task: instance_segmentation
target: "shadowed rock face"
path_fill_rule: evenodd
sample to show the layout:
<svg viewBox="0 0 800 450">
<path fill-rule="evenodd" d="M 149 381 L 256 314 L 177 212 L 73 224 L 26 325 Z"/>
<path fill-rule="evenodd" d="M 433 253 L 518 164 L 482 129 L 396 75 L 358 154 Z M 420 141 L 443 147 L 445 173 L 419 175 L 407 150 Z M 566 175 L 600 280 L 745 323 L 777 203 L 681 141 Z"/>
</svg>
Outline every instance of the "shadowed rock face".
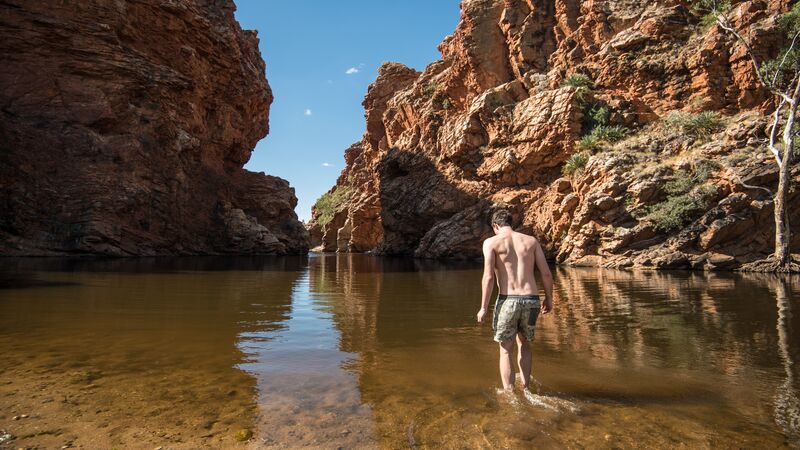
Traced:
<svg viewBox="0 0 800 450">
<path fill-rule="evenodd" d="M 774 188 L 778 175 L 761 143 L 772 97 L 760 87 L 744 50 L 716 26 L 704 27 L 688 2 L 624 0 L 591 1 L 463 0 L 459 26 L 438 46 L 443 56 L 420 73 L 396 63 L 385 63 L 365 96 L 366 134 L 345 152 L 347 165 L 333 190 L 346 189 L 352 193 L 325 225 L 314 219 L 309 228 L 313 242 L 330 251 L 374 251 L 387 254 L 411 254 L 421 257 L 479 257 L 481 240 L 492 232 L 486 222 L 492 209 L 502 205 L 517 213 L 519 229 L 539 236 L 551 257 L 562 263 L 624 267 L 727 269 L 772 252 L 772 204 L 769 194 L 745 184 Z M 734 1 L 729 16 L 736 27 L 751 39 L 761 60 L 774 56 L 784 43 L 775 28 L 776 17 L 788 9 L 788 1 Z M 646 218 L 651 208 L 667 199 L 666 184 L 684 173 L 697 173 L 701 159 L 709 167 L 698 182 L 706 197 L 686 213 L 682 226 L 663 231 Z M 591 105 L 603 105 L 608 109 L 607 124 L 627 127 L 629 137 L 615 144 L 603 143 L 589 153 L 586 166 L 569 177 L 561 174 L 566 161 L 580 149 L 576 143 L 591 130 Z M 691 136 L 663 119 L 674 110 L 689 114 L 712 110 L 722 120 L 709 136 Z M 584 74 L 594 83 L 588 92 L 563 82 L 574 74 Z M 800 219 L 795 208 L 793 222 Z"/>
<path fill-rule="evenodd" d="M 257 141 L 268 133 L 268 110 L 273 97 L 264 74 L 265 65 L 259 53 L 256 32 L 242 30 L 233 15 L 235 7 L 231 0 L 116 1 L 104 0 L 73 2 L 10 0 L 0 4 L 0 181 L 0 254 L 57 254 L 65 252 L 116 255 L 247 253 L 297 253 L 307 248 L 307 234 L 293 212 L 297 200 L 286 180 L 242 169 Z"/>
</svg>

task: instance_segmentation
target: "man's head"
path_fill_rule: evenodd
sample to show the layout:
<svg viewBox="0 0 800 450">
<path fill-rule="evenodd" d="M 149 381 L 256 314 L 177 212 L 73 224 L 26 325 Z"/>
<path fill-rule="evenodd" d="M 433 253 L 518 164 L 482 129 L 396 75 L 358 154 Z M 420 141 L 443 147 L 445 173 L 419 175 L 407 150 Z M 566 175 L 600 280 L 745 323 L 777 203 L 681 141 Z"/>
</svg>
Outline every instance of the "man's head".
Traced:
<svg viewBox="0 0 800 450">
<path fill-rule="evenodd" d="M 499 232 L 500 229 L 504 227 L 511 227 L 512 223 L 512 216 L 510 212 L 504 209 L 501 209 L 494 212 L 491 219 L 491 226 L 495 233 Z"/>
</svg>

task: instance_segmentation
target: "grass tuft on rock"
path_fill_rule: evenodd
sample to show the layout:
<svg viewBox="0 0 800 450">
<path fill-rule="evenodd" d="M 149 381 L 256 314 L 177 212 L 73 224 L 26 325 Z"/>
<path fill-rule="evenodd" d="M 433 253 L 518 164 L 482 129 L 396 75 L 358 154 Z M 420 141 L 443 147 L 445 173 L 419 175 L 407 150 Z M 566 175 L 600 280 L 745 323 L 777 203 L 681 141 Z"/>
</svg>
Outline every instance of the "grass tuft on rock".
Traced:
<svg viewBox="0 0 800 450">
<path fill-rule="evenodd" d="M 689 135 L 696 137 L 707 137 L 719 129 L 721 125 L 721 121 L 717 115 L 711 111 L 705 111 L 695 114 L 678 111 L 672 111 L 665 117 L 665 123 L 671 128 L 678 129 Z"/>
<path fill-rule="evenodd" d="M 578 174 L 582 172 L 588 162 L 589 156 L 586 152 L 580 152 L 572 155 L 567 160 L 562 168 L 562 174 L 568 176 L 573 176 Z"/>
</svg>

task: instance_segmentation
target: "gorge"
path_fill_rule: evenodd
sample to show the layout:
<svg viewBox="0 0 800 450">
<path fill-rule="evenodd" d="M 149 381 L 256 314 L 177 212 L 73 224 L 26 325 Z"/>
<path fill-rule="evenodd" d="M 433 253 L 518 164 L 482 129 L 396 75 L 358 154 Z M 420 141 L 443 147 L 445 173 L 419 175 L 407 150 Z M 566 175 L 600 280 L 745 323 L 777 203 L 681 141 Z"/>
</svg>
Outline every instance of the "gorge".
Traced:
<svg viewBox="0 0 800 450">
<path fill-rule="evenodd" d="M 538 236 L 557 263 L 624 268 L 734 269 L 773 252 L 774 225 L 771 192 L 777 183 L 777 169 L 765 146 L 771 95 L 760 86 L 745 50 L 696 6 L 702 2 L 613 0 L 584 2 L 557 0 L 547 2 L 464 0 L 459 26 L 438 46 L 443 57 L 421 73 L 397 63 L 384 63 L 364 99 L 366 130 L 363 138 L 345 151 L 346 166 L 333 189 L 318 202 L 310 227 L 312 243 L 327 251 L 412 255 L 425 258 L 469 258 L 479 256 L 481 240 L 490 234 L 487 217 L 492 209 L 505 206 L 517 214 L 520 229 Z M 789 1 L 734 1 L 727 13 L 738 30 L 750 39 L 761 60 L 773 58 L 784 44 L 776 25 L 778 16 L 789 9 Z M 790 222 L 799 223 L 800 209 L 789 206 Z M 798 193 L 793 191 L 786 204 L 797 205 Z M 796 233 L 790 245 L 796 252 L 800 242 Z M 796 182 L 800 173 L 796 165 L 791 173 Z"/>
</svg>

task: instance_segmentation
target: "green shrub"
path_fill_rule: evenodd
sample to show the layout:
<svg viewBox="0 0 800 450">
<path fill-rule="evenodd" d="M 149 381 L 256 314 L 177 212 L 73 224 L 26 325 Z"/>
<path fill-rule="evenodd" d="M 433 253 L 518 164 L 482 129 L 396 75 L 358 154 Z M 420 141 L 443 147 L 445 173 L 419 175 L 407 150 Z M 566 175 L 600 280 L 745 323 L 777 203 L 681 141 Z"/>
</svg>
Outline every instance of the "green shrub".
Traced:
<svg viewBox="0 0 800 450">
<path fill-rule="evenodd" d="M 579 174 L 585 167 L 587 163 L 589 158 L 588 154 L 584 152 L 572 154 L 570 157 L 562 168 L 562 174 L 570 176 Z"/>
<path fill-rule="evenodd" d="M 617 125 L 612 126 L 602 125 L 598 126 L 592 130 L 591 134 L 595 135 L 600 141 L 613 142 L 621 140 L 627 135 L 628 129 L 625 127 Z"/>
<path fill-rule="evenodd" d="M 442 108 L 446 110 L 449 110 L 451 106 L 451 101 L 448 96 L 442 100 Z"/>
<path fill-rule="evenodd" d="M 704 111 L 696 114 L 692 114 L 679 111 L 672 111 L 665 117 L 665 122 L 669 127 L 679 129 L 688 134 L 695 137 L 706 137 L 719 129 L 721 124 L 720 120 L 714 112 L 710 111 Z"/>
<path fill-rule="evenodd" d="M 598 148 L 601 143 L 606 142 L 615 142 L 621 140 L 626 136 L 628 131 L 627 128 L 618 125 L 612 126 L 605 126 L 601 125 L 596 127 L 588 134 L 581 137 L 578 146 L 581 150 L 588 151 L 592 151 Z"/>
<path fill-rule="evenodd" d="M 436 108 L 447 110 L 452 106 L 451 100 L 447 93 L 441 90 L 438 90 L 433 94 L 432 99 L 432 105 Z"/>
<path fill-rule="evenodd" d="M 712 13 L 707 13 L 701 17 L 698 26 L 701 32 L 704 33 L 712 27 L 717 21 L 717 16 Z"/>
<path fill-rule="evenodd" d="M 582 137 L 579 144 L 580 150 L 594 150 L 603 142 L 615 142 L 624 138 L 628 132 L 627 128 L 617 125 L 612 126 L 608 125 L 611 114 L 610 108 L 604 101 L 594 101 L 592 102 L 582 102 L 583 121 L 582 126 Z"/>
<path fill-rule="evenodd" d="M 610 113 L 609 106 L 602 102 L 597 102 L 587 106 L 589 108 L 584 112 L 589 122 L 591 128 L 602 125 L 607 125 L 609 119 Z"/>
<path fill-rule="evenodd" d="M 720 121 L 716 114 L 710 111 L 704 111 L 690 117 L 689 121 L 684 126 L 684 130 L 688 133 L 697 136 L 705 136 L 709 135 L 718 129 L 720 125 Z"/>
<path fill-rule="evenodd" d="M 669 194 L 666 200 L 650 207 L 645 219 L 653 223 L 655 228 L 666 231 L 680 229 L 692 218 L 693 214 L 706 208 L 710 197 L 716 194 L 716 188 L 710 185 L 703 185 L 697 186 L 697 176 L 693 176 L 682 170 L 677 170 L 670 181 L 665 184 L 665 191 Z"/>
<path fill-rule="evenodd" d="M 599 147 L 600 142 L 598 138 L 593 134 L 589 134 L 582 137 L 581 138 L 578 145 L 579 149 L 585 151 L 592 151 Z"/>
<path fill-rule="evenodd" d="M 561 86 L 574 87 L 576 88 L 575 98 L 581 103 L 584 103 L 586 94 L 593 89 L 594 83 L 591 78 L 583 74 L 573 74 L 562 80 Z"/>
<path fill-rule="evenodd" d="M 770 60 L 764 61 L 760 66 L 760 73 L 762 78 L 773 87 L 779 89 L 785 88 L 790 81 L 794 78 L 795 72 L 795 68 L 800 61 L 800 48 L 796 45 L 790 48 L 787 45 L 781 48 L 776 57 Z M 777 27 L 785 38 L 787 42 L 791 42 L 793 36 L 800 31 L 800 3 L 795 3 L 790 11 L 778 17 L 777 23 Z"/>
<path fill-rule="evenodd" d="M 426 96 L 431 97 L 437 91 L 438 87 L 438 83 L 435 81 L 430 81 L 430 82 L 426 84 L 423 90 Z"/>
<path fill-rule="evenodd" d="M 696 183 L 693 177 L 687 172 L 683 170 L 677 170 L 674 174 L 672 179 L 665 184 L 665 190 L 668 194 L 677 195 L 687 193 L 694 187 Z"/>
<path fill-rule="evenodd" d="M 698 210 L 700 206 L 692 196 L 685 194 L 683 195 L 668 197 L 665 201 L 652 206 L 645 218 L 652 223 L 656 229 L 668 231 L 682 228 L 694 212 Z"/>
<path fill-rule="evenodd" d="M 698 25 L 701 32 L 707 31 L 712 25 L 716 23 L 717 14 L 723 14 L 731 9 L 731 5 L 730 0 L 690 0 L 690 6 L 693 14 L 701 16 Z"/>
<path fill-rule="evenodd" d="M 719 169 L 720 169 L 721 165 L 715 161 L 710 160 L 702 158 L 694 162 L 693 168 L 695 176 L 695 179 L 699 182 L 704 182 L 710 177 L 711 173 Z"/>
<path fill-rule="evenodd" d="M 585 88 L 589 89 L 593 88 L 594 83 L 592 79 L 588 76 L 580 73 L 575 73 L 565 78 L 562 82 L 562 86 L 574 87 L 579 88 Z"/>
<path fill-rule="evenodd" d="M 314 203 L 314 209 L 317 214 L 317 223 L 323 226 L 327 225 L 333 218 L 335 214 L 351 197 L 354 191 L 351 185 L 346 184 L 336 187 L 335 191 L 330 191 L 325 193 Z"/>
</svg>

